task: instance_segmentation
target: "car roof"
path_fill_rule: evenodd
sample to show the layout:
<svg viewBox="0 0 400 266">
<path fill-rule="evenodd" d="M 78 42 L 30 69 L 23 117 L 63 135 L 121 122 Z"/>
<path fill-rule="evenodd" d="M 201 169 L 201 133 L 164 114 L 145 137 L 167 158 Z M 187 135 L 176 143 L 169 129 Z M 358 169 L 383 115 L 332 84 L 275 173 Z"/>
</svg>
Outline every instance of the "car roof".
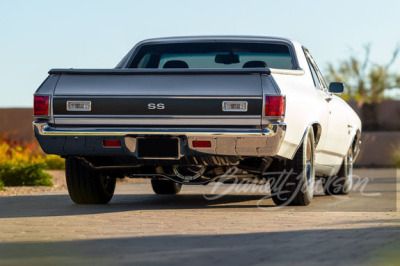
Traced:
<svg viewBox="0 0 400 266">
<path fill-rule="evenodd" d="M 287 38 L 267 36 L 257 36 L 235 35 L 212 35 L 208 36 L 207 35 L 203 36 L 180 36 L 170 37 L 154 38 L 143 40 L 139 44 L 151 43 L 158 42 L 156 43 L 165 42 L 181 42 L 202 41 L 277 41 L 289 43 L 293 44 L 293 41 Z"/>
</svg>

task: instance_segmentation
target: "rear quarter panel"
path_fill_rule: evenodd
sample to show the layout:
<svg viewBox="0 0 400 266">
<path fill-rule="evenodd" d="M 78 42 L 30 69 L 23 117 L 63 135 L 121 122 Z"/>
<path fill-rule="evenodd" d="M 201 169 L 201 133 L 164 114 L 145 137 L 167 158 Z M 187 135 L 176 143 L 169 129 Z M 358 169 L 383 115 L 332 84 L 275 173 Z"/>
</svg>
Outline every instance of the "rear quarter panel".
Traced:
<svg viewBox="0 0 400 266">
<path fill-rule="evenodd" d="M 286 96 L 286 110 L 285 121 L 287 125 L 287 129 L 286 134 L 278 155 L 285 158 L 292 159 L 299 145 L 302 141 L 304 134 L 309 126 L 314 123 L 320 124 L 323 129 L 321 133 L 325 133 L 324 131 L 327 127 L 328 122 L 326 117 L 328 110 L 326 105 L 324 105 L 323 100 L 324 95 L 319 91 L 312 87 L 312 84 L 307 75 L 297 76 L 273 74 L 273 76 L 280 89 L 282 94 Z M 325 135 L 321 135 L 321 137 L 316 148 L 317 152 L 323 145 L 325 140 Z"/>
</svg>

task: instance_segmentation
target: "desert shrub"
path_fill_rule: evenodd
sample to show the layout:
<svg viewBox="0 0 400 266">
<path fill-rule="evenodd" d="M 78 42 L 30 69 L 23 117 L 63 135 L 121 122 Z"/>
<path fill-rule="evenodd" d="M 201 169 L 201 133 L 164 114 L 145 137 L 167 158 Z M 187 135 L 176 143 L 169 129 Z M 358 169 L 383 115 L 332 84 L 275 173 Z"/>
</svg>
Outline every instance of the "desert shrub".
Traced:
<svg viewBox="0 0 400 266">
<path fill-rule="evenodd" d="M 45 169 L 50 170 L 65 170 L 65 161 L 64 159 L 57 155 L 45 155 L 43 158 L 45 166 Z"/>
<path fill-rule="evenodd" d="M 8 140 L 6 136 L 0 136 L 0 182 L 5 186 L 39 186 L 37 185 L 46 186 L 52 186 L 51 177 L 52 176 L 42 171 L 48 167 L 46 163 L 45 157 L 36 143 L 25 144 L 19 143 L 13 140 Z"/>
<path fill-rule="evenodd" d="M 0 166 L 0 175 L 1 179 L 6 186 L 51 186 L 53 185 L 51 181 L 52 176 L 47 173 L 43 172 L 44 164 L 40 163 L 32 163 L 34 164 L 23 162 L 12 163 L 5 163 Z"/>
</svg>

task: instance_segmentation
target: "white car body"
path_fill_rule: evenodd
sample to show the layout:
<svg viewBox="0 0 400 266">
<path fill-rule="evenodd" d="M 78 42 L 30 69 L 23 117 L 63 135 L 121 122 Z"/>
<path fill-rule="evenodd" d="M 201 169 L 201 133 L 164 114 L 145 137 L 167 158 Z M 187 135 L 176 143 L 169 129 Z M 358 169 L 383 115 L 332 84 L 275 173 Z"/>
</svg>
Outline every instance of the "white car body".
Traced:
<svg viewBox="0 0 400 266">
<path fill-rule="evenodd" d="M 291 41 L 295 48 L 297 56 L 298 62 L 302 70 L 295 70 L 290 75 L 278 70 L 271 70 L 274 79 L 278 85 L 283 95 L 286 95 L 286 112 L 285 121 L 287 125 L 286 135 L 278 153 L 278 155 L 288 159 L 292 159 L 298 147 L 299 143 L 301 143 L 308 126 L 312 124 L 317 124 L 321 126 L 320 137 L 317 144 L 315 153 L 316 161 L 316 175 L 332 175 L 337 173 L 350 146 L 354 144 L 355 156 L 358 152 L 361 133 L 361 122 L 358 116 L 350 106 L 342 99 L 336 95 L 329 92 L 326 83 L 322 83 L 323 89 L 316 89 L 311 71 L 301 44 Z"/>
</svg>

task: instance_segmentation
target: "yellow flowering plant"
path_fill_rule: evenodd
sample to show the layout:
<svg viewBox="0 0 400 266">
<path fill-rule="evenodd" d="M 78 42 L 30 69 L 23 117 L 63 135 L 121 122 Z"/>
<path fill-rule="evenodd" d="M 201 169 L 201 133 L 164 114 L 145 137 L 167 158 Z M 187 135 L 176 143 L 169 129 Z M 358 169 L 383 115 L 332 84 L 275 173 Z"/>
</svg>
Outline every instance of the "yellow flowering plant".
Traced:
<svg viewBox="0 0 400 266">
<path fill-rule="evenodd" d="M 64 159 L 55 155 L 45 155 L 39 146 L 36 142 L 27 143 L 23 143 L 16 140 L 10 139 L 5 134 L 0 137 L 0 189 L 4 186 L 52 186 L 51 177 L 48 173 L 43 172 L 43 169 L 64 169 Z"/>
</svg>

